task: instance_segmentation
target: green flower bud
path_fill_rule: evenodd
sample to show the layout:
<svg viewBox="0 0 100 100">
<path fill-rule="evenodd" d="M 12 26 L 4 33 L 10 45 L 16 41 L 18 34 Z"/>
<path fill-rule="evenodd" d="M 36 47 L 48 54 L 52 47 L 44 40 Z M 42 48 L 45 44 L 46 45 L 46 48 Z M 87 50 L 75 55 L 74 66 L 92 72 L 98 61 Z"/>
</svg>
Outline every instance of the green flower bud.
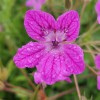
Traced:
<svg viewBox="0 0 100 100">
<path fill-rule="evenodd" d="M 0 82 L 0 91 L 4 89 L 5 87 L 4 83 L 1 81 Z"/>
<path fill-rule="evenodd" d="M 8 78 L 8 72 L 6 68 L 0 68 L 0 81 L 6 81 Z"/>
</svg>

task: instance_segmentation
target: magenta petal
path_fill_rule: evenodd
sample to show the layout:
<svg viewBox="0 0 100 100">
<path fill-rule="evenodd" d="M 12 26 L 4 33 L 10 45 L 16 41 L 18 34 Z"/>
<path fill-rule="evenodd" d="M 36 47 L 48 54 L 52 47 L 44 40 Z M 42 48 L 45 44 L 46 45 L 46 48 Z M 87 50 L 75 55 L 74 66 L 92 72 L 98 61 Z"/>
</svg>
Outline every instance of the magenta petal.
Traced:
<svg viewBox="0 0 100 100">
<path fill-rule="evenodd" d="M 73 10 L 72 10 L 68 12 L 67 12 L 62 15 L 58 17 L 57 21 L 58 25 L 57 23 L 58 27 L 58 29 L 64 32 L 65 34 L 66 32 L 66 40 L 68 41 L 72 41 L 76 39 L 78 37 L 80 28 L 80 21 L 79 16 L 77 12 Z"/>
<path fill-rule="evenodd" d="M 64 77 L 66 76 L 63 75 L 60 75 L 60 78 L 59 76 L 57 81 L 61 81 L 64 80 L 68 82 L 69 83 L 73 82 L 72 81 L 69 76 Z"/>
<path fill-rule="evenodd" d="M 83 72 L 85 68 L 84 60 L 84 56 L 83 51 L 78 45 L 74 44 L 67 44 L 65 45 L 64 46 L 64 52 L 66 57 L 65 60 L 66 66 L 66 70 L 70 72 L 72 74 L 79 74 Z"/>
<path fill-rule="evenodd" d="M 36 10 L 40 10 L 42 6 L 46 1 L 44 0 L 27 0 L 26 3 L 27 8 L 28 7 L 32 7 Z"/>
<path fill-rule="evenodd" d="M 64 62 L 64 56 L 63 56 L 59 54 L 54 54 L 50 53 L 46 55 L 45 55 L 37 67 L 38 72 L 41 73 L 41 77 L 44 82 L 49 85 L 53 84 L 58 81 L 65 80 L 69 82 L 71 82 L 70 78 L 66 77 L 70 75 L 70 73 L 66 71 L 66 68 Z"/>
<path fill-rule="evenodd" d="M 43 5 L 46 1 L 47 0 L 41 0 L 41 2 Z"/>
<path fill-rule="evenodd" d="M 41 11 L 32 10 L 28 10 L 26 13 L 24 23 L 24 25 L 28 34 L 32 39 L 39 40 L 39 41 L 44 40 L 44 37 L 50 33 L 48 32 L 49 30 L 52 31 L 53 30 L 54 32 L 55 26 L 55 20 L 52 15 L 51 15 L 48 13 Z"/>
<path fill-rule="evenodd" d="M 33 0 L 34 2 L 34 9 L 36 10 L 40 10 L 42 6 L 45 2 L 45 0 Z"/>
<path fill-rule="evenodd" d="M 52 82 L 49 83 L 44 80 L 43 81 L 42 74 L 43 73 L 35 72 L 34 75 L 34 80 L 36 84 L 47 83 L 49 85 L 53 84 L 55 82 L 51 83 Z M 70 83 L 72 82 L 69 76 L 68 78 L 67 76 L 65 77 L 60 75 L 60 78 L 59 76 L 57 81 L 65 80 L 66 81 Z"/>
<path fill-rule="evenodd" d="M 42 3 L 40 2 L 35 2 L 34 7 L 35 10 L 40 10 L 42 6 Z"/>
<path fill-rule="evenodd" d="M 39 84 L 43 82 L 41 75 L 41 73 L 35 72 L 34 75 L 34 80 L 36 84 Z"/>
<path fill-rule="evenodd" d="M 96 68 L 99 69 L 100 69 L 100 54 L 96 56 L 95 59 Z"/>
<path fill-rule="evenodd" d="M 26 2 L 26 6 L 29 7 L 33 7 L 33 4 L 34 0 L 27 0 Z"/>
<path fill-rule="evenodd" d="M 97 76 L 97 89 L 100 90 L 100 76 Z M 100 72 L 97 73 L 100 74 Z"/>
<path fill-rule="evenodd" d="M 100 0 L 98 0 L 95 6 L 95 8 L 97 15 L 97 20 L 100 25 Z"/>
<path fill-rule="evenodd" d="M 100 25 L 100 15 L 98 15 L 97 20 Z"/>
<path fill-rule="evenodd" d="M 36 42 L 29 42 L 29 43 L 23 46 L 21 47 L 23 48 L 18 49 L 17 53 L 14 57 L 13 59 L 17 67 L 22 68 L 29 67 L 33 67 L 37 64 L 38 64 L 39 61 L 44 54 L 44 49 L 45 49 L 44 45 Z"/>
<path fill-rule="evenodd" d="M 98 0 L 95 6 L 95 8 L 97 15 L 100 15 L 100 0 Z"/>
</svg>

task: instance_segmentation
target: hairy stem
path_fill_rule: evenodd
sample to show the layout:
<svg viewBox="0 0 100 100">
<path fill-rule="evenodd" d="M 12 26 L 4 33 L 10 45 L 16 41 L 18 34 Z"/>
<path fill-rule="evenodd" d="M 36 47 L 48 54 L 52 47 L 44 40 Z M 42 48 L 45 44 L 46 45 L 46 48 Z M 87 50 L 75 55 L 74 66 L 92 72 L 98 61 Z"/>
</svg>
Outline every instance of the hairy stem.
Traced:
<svg viewBox="0 0 100 100">
<path fill-rule="evenodd" d="M 80 46 L 88 45 L 89 44 L 100 45 L 100 41 L 89 41 L 91 42 L 79 43 Z"/>
<path fill-rule="evenodd" d="M 96 51 L 100 52 L 100 50 L 96 45 L 90 44 L 93 48 L 95 48 Z"/>
<path fill-rule="evenodd" d="M 40 85 L 37 85 L 36 90 L 35 88 L 34 94 L 31 98 L 30 100 L 37 100 L 37 96 L 38 98 L 37 94 L 38 96 L 38 90 L 39 92 Z"/>
<path fill-rule="evenodd" d="M 64 91 L 54 96 L 48 98 L 47 100 L 55 100 L 67 94 L 69 94 L 73 92 L 74 90 L 75 92 L 75 88 L 71 88 L 73 89 L 70 89 L 66 91 Z"/>
<path fill-rule="evenodd" d="M 73 75 L 76 88 L 79 100 L 81 100 L 81 93 L 79 88 L 77 79 L 76 75 Z"/>
<path fill-rule="evenodd" d="M 18 88 L 25 91 L 30 92 L 28 93 L 33 93 L 33 91 L 31 90 L 29 90 L 25 88 L 18 86 L 16 86 L 12 84 L 5 82 L 4 81 L 5 86 L 12 88 Z"/>
<path fill-rule="evenodd" d="M 90 52 L 93 58 L 94 60 L 95 58 L 94 52 L 93 54 L 91 48 L 91 47 L 87 45 L 86 46 L 86 47 Z"/>
<path fill-rule="evenodd" d="M 97 54 L 99 53 L 93 50 L 91 53 L 89 50 L 84 50 L 84 52 L 92 54 L 90 53 Z"/>
<path fill-rule="evenodd" d="M 95 75 L 99 75 L 98 74 L 92 67 L 87 64 L 86 63 L 87 68 Z"/>
<path fill-rule="evenodd" d="M 95 29 L 97 25 L 97 19 L 92 26 L 91 26 L 87 32 L 84 32 L 81 36 L 80 34 L 80 39 L 78 40 L 79 42 L 88 35 L 91 35 L 91 32 L 92 34 Z"/>
<path fill-rule="evenodd" d="M 26 92 L 26 93 L 24 92 L 13 90 L 17 88 L 10 88 L 6 87 L 2 90 L 9 92 L 16 94 L 22 94 L 30 97 L 32 94 L 33 93 Z"/>
<path fill-rule="evenodd" d="M 100 27 L 96 27 L 92 32 L 92 34 L 99 30 L 100 30 Z"/>
<path fill-rule="evenodd" d="M 88 2 L 82 1 L 84 2 L 82 8 L 80 16 L 80 20 L 81 20 L 85 10 L 87 3 Z"/>
<path fill-rule="evenodd" d="M 25 76 L 29 83 L 35 91 L 36 87 L 35 86 L 26 73 L 24 69 L 20 69 L 20 70 L 24 76 Z"/>
</svg>

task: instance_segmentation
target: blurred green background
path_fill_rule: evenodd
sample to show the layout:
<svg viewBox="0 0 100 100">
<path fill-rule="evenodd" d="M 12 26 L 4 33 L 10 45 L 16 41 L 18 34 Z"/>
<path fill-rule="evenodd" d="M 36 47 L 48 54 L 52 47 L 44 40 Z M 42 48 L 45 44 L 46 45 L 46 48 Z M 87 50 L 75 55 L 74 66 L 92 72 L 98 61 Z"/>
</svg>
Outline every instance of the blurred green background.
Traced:
<svg viewBox="0 0 100 100">
<path fill-rule="evenodd" d="M 6 71 L 4 73 L 0 72 L 0 75 L 6 75 L 1 77 L 3 78 L 5 77 L 7 78 L 3 80 L 0 80 L 1 83 L 1 81 L 5 83 L 4 85 L 8 83 L 15 85 L 13 86 L 18 86 L 23 87 L 29 90 L 31 90 L 33 91 L 31 86 L 29 85 L 28 81 L 24 75 L 22 73 L 15 65 L 12 60 L 18 48 L 27 43 L 30 41 L 34 41 L 27 35 L 23 24 L 25 12 L 29 9 L 32 9 L 25 6 L 25 4 L 26 0 L 0 0 L 0 67 L 5 68 L 6 68 Z M 50 13 L 56 18 L 61 14 L 66 11 L 70 9 L 73 9 L 78 11 L 81 16 L 81 26 L 80 35 L 83 35 L 82 34 L 87 32 L 87 34 L 85 37 L 81 38 L 81 36 L 79 38 L 81 39 L 76 41 L 78 44 L 85 43 L 86 43 L 90 41 L 99 41 L 100 39 L 100 31 L 99 29 L 93 33 L 91 34 L 92 31 L 88 31 L 94 23 L 96 20 L 96 15 L 94 7 L 96 2 L 96 0 L 73 0 L 73 4 L 71 8 L 70 7 L 71 3 L 66 0 L 66 2 L 63 0 L 47 0 L 47 2 L 43 5 L 42 10 L 43 10 Z M 87 100 L 100 100 L 100 92 L 97 88 L 96 84 L 97 84 L 96 76 L 93 74 L 86 68 L 85 72 L 80 75 L 78 75 L 78 80 L 81 92 L 81 94 L 87 98 Z M 0 89 L 0 100 L 31 100 L 30 97 L 30 95 L 25 95 L 28 94 L 23 92 L 26 92 L 22 90 L 19 88 L 15 87 L 12 89 L 14 92 L 7 90 Z M 72 83 L 69 84 L 63 81 L 64 82 L 59 82 L 51 86 L 47 86 L 45 90 L 46 95 L 50 97 L 60 93 L 66 90 L 68 90 L 74 88 L 75 88 L 74 82 L 73 80 L 73 76 L 71 76 L 72 80 Z M 59 98 L 56 99 L 58 100 L 78 100 L 77 92 L 75 91 L 74 91 L 69 94 L 65 95 L 64 95 Z M 94 66 L 94 61 L 91 53 L 85 53 L 85 60 L 89 65 Z M 33 83 L 35 84 L 34 81 L 33 76 L 32 78 L 31 73 L 36 69 L 29 69 L 27 68 L 24 70 Z M 83 13 L 82 12 L 83 6 L 85 6 L 85 9 Z M 84 49 L 86 49 L 85 45 L 81 47 Z M 100 48 L 98 45 L 98 49 L 100 50 Z M 97 25 L 97 29 L 99 26 L 100 25 Z M 1 85 L 0 87 L 2 87 L 2 84 L 0 84 Z"/>
</svg>

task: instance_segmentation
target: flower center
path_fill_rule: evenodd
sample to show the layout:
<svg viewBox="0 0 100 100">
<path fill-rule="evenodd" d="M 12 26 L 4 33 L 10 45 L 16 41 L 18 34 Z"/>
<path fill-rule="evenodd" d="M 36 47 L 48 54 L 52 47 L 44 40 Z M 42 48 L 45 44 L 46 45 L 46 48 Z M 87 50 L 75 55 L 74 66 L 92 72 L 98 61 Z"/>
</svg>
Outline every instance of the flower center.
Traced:
<svg viewBox="0 0 100 100">
<path fill-rule="evenodd" d="M 52 41 L 53 47 L 56 48 L 57 47 L 59 42 L 55 41 Z"/>
<path fill-rule="evenodd" d="M 45 39 L 46 47 L 47 51 L 54 50 L 55 51 L 59 51 L 61 48 L 63 43 L 62 42 L 66 40 L 66 34 L 63 32 L 59 31 L 53 32 L 55 31 L 50 31 L 50 33 L 49 31 L 47 35 L 45 35 Z"/>
</svg>

